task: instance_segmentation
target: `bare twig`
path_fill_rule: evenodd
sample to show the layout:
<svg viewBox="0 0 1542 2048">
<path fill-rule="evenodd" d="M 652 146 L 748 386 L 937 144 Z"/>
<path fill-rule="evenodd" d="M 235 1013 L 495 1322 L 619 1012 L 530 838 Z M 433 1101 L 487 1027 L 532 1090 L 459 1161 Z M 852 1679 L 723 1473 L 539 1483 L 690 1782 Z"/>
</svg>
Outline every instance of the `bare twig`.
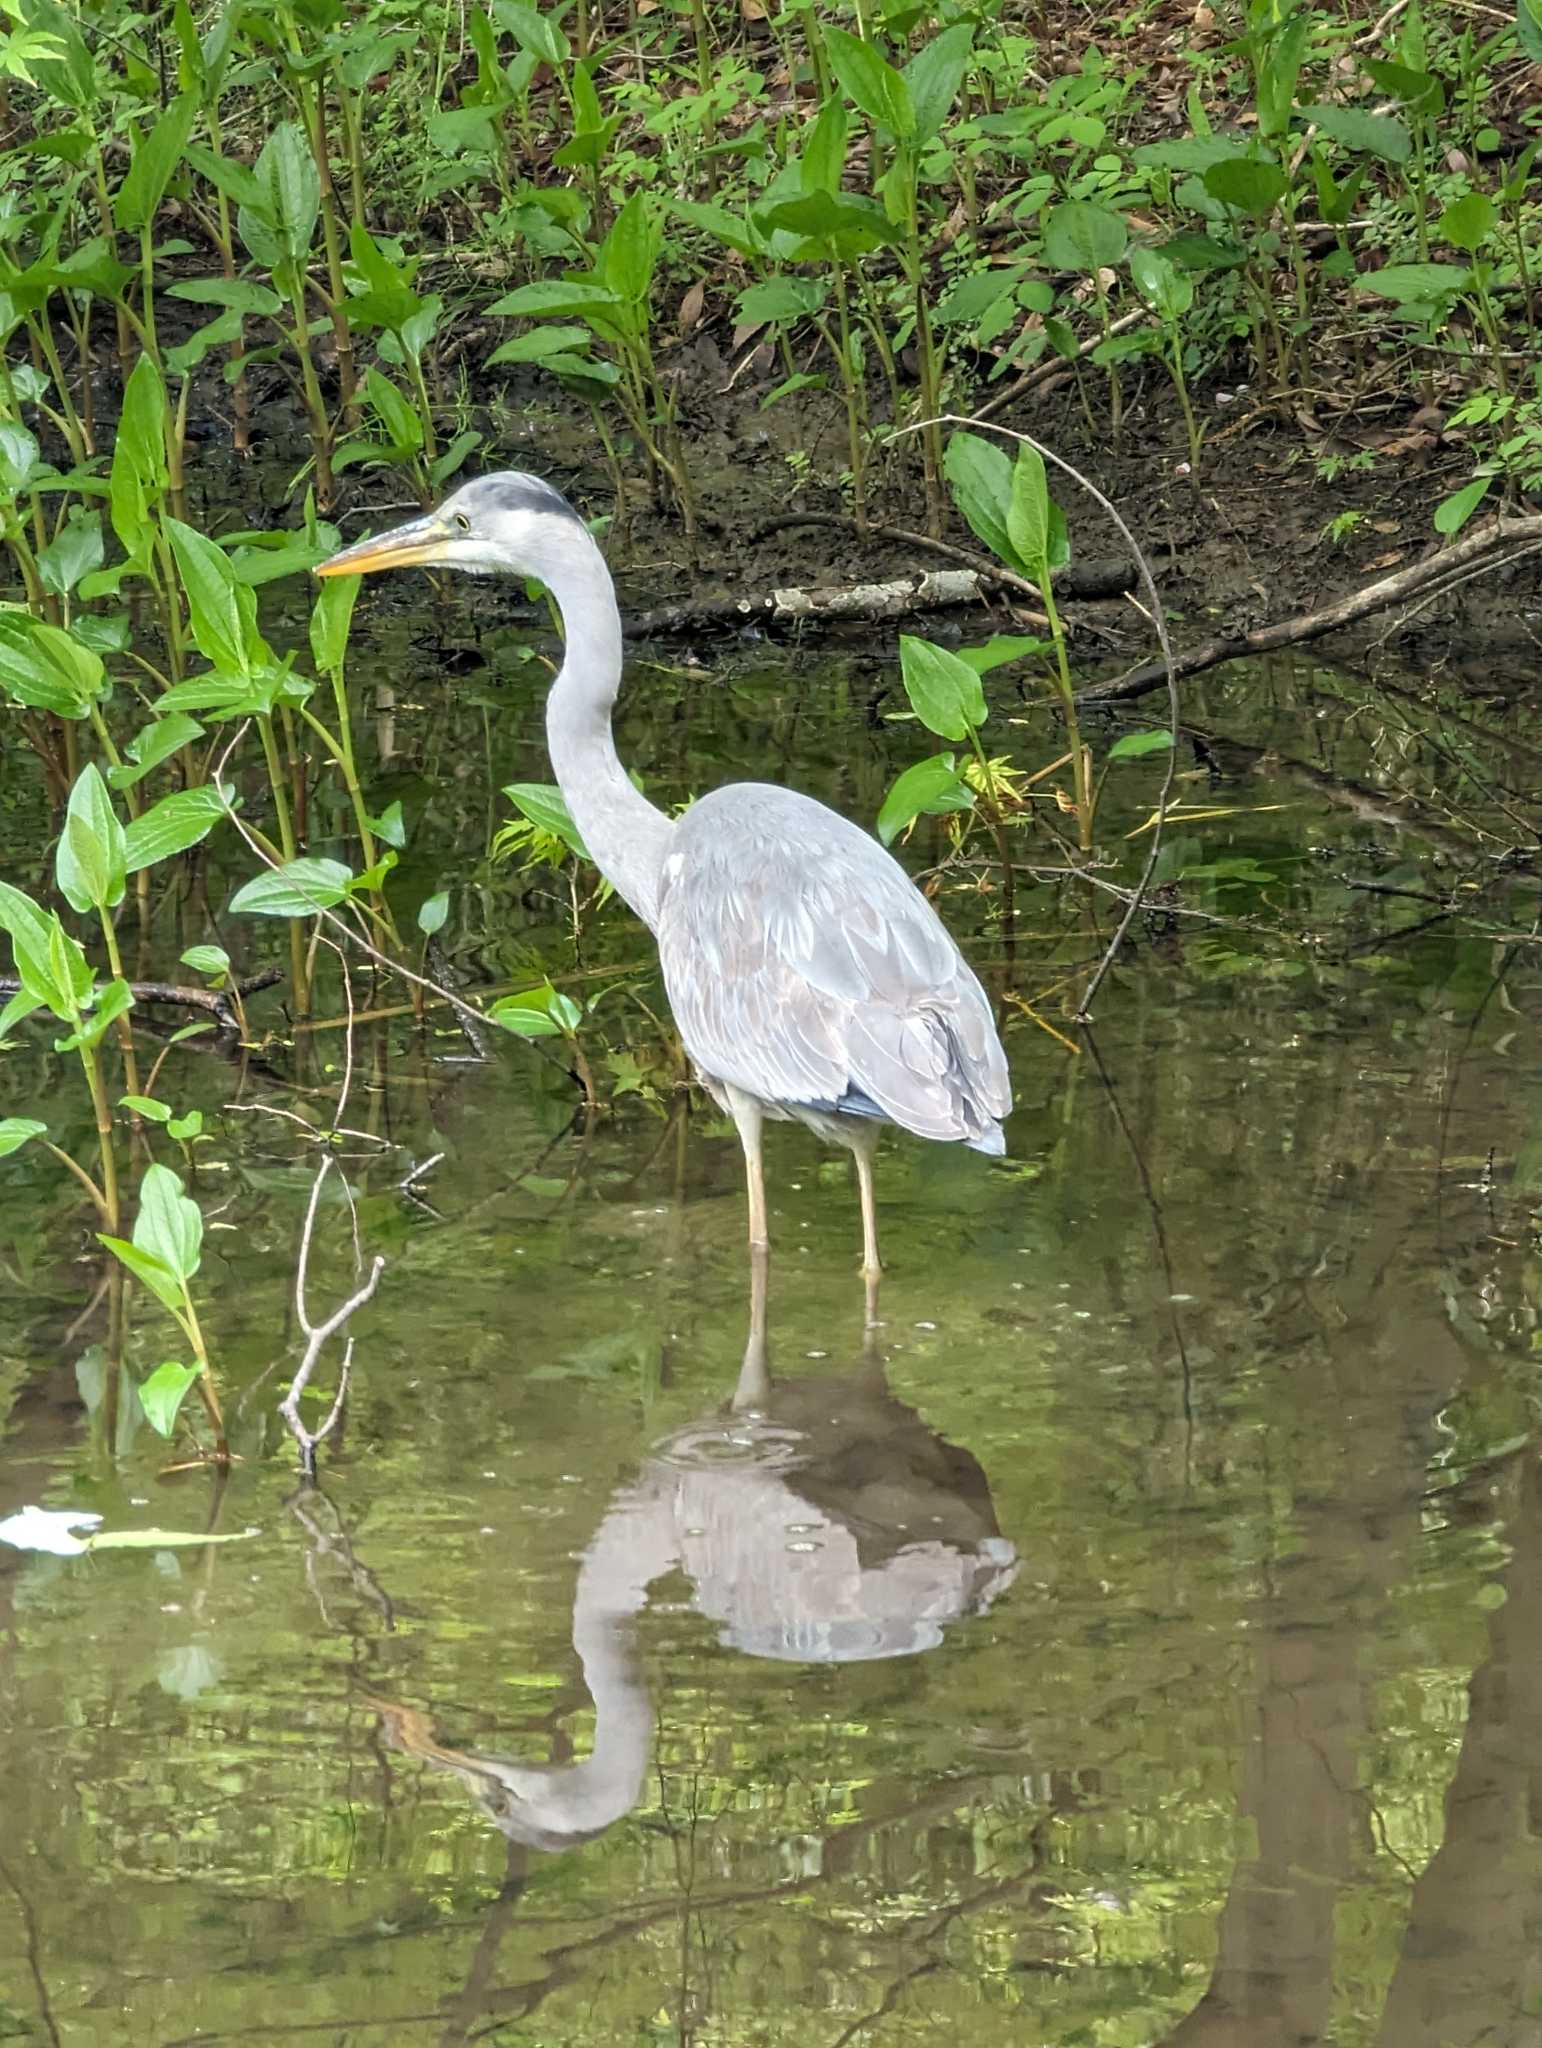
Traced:
<svg viewBox="0 0 1542 2048">
<path fill-rule="evenodd" d="M 384 1257 L 375 1255 L 368 1274 L 345 1301 L 319 1325 L 312 1321 L 306 1300 L 309 1262 L 322 1186 L 336 1161 L 330 1154 L 322 1159 L 313 1179 L 297 1256 L 294 1299 L 297 1322 L 307 1341 L 301 1361 L 279 1410 L 299 1446 L 302 1470 L 307 1480 L 315 1478 L 317 1449 L 335 1427 L 347 1397 L 355 1340 L 348 1336 L 340 1369 L 337 1392 L 328 1414 L 317 1430 L 311 1431 L 299 1414 L 299 1402 L 316 1368 L 325 1345 L 374 1294 L 385 1265 Z M 323 940 L 337 954 L 343 978 L 345 1003 L 349 1020 L 344 1042 L 344 1070 L 337 1106 L 338 1117 L 344 1113 L 353 1079 L 352 985 L 345 954 L 331 940 Z M 355 1222 L 354 1261 L 356 1276 L 363 1265 Z M 351 1192 L 344 1176 L 344 1186 L 352 1210 Z"/>
<path fill-rule="evenodd" d="M 223 1031 L 234 1032 L 241 1028 L 234 1000 L 274 985 L 283 979 L 283 970 L 274 966 L 260 971 L 239 984 L 223 990 L 198 988 L 170 983 L 142 981 L 128 984 L 136 1003 L 196 1008 L 207 1012 Z M 21 990 L 21 982 L 14 977 L 0 976 L 0 995 L 8 996 Z"/>
</svg>

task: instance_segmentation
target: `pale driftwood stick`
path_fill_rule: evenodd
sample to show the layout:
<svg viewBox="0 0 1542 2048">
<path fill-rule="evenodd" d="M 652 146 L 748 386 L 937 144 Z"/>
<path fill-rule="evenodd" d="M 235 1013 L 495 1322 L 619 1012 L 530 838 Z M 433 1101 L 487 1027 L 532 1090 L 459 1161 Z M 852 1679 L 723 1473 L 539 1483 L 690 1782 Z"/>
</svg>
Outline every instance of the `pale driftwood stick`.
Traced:
<svg viewBox="0 0 1542 2048">
<path fill-rule="evenodd" d="M 790 587 L 749 595 L 704 600 L 693 604 L 663 607 L 631 616 L 624 629 L 628 639 L 708 627 L 763 623 L 788 626 L 824 621 L 852 620 L 874 622 L 947 607 L 984 602 L 993 586 L 1032 591 L 1032 586 L 1008 572 L 963 568 L 916 572 L 884 580 L 832 586 Z M 1048 625 L 1041 615 L 1032 614 L 1031 623 Z"/>
<path fill-rule="evenodd" d="M 1474 532 L 1443 547 L 1406 568 L 1367 584 L 1329 605 L 1239 635 L 1213 638 L 1174 655 L 1174 671 L 1179 678 L 1198 673 L 1231 659 L 1274 651 L 1321 637 L 1413 598 L 1439 593 L 1440 586 L 1479 567 L 1490 569 L 1542 546 L 1542 514 L 1510 519 L 1500 515 Z M 1110 683 L 1079 693 L 1080 704 L 1128 701 L 1163 686 L 1169 677 L 1165 663 L 1150 661 Z"/>
</svg>

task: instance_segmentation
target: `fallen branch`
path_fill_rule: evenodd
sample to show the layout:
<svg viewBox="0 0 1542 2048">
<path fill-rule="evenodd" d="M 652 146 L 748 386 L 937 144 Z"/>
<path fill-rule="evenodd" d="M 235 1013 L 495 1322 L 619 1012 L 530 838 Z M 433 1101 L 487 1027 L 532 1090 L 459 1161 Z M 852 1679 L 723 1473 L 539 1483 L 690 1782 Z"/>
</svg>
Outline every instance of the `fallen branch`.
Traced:
<svg viewBox="0 0 1542 2048">
<path fill-rule="evenodd" d="M 128 984 L 136 1003 L 187 1007 L 201 1010 L 213 1017 L 222 1031 L 235 1031 L 241 1028 L 235 1002 L 278 983 L 284 979 L 283 969 L 274 967 L 262 970 L 238 984 L 222 990 L 197 988 L 160 982 L 132 982 Z M 21 983 L 14 977 L 0 976 L 0 995 L 10 995 L 20 991 Z"/>
<path fill-rule="evenodd" d="M 1368 584 L 1329 605 L 1238 635 L 1217 637 L 1175 654 L 1172 673 L 1181 678 L 1205 671 L 1230 659 L 1266 653 L 1319 638 L 1411 599 L 1436 597 L 1445 586 L 1481 569 L 1488 570 L 1542 548 L 1542 514 L 1507 520 L 1502 514 L 1476 531 L 1438 550 L 1406 568 Z M 1166 685 L 1169 671 L 1163 661 L 1146 662 L 1114 681 L 1077 694 L 1080 704 L 1130 701 Z"/>
<path fill-rule="evenodd" d="M 844 585 L 779 588 L 767 593 L 704 600 L 694 604 L 662 607 L 635 615 L 625 624 L 626 637 L 637 638 L 717 626 L 739 626 L 760 622 L 791 627 L 813 621 L 854 620 L 870 622 L 985 601 L 992 587 L 1012 587 L 1013 580 L 971 568 L 916 572 L 885 580 Z M 1036 616 L 1032 623 L 1048 624 Z"/>
</svg>

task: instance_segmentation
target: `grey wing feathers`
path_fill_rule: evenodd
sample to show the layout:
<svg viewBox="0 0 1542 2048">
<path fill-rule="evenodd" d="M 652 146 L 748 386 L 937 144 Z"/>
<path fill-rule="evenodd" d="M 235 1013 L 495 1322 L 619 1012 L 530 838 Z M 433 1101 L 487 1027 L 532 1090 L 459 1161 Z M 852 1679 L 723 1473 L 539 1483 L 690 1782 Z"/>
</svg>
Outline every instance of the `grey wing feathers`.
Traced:
<svg viewBox="0 0 1542 2048">
<path fill-rule="evenodd" d="M 1000 1151 L 998 1121 L 1011 1107 L 1007 1067 L 984 992 L 931 906 L 900 867 L 873 839 L 816 801 L 769 785 L 739 784 L 702 799 L 676 825 L 662 875 L 657 930 L 667 991 L 687 1049 L 703 1073 L 774 1104 L 884 1117 L 920 1135 Z"/>
</svg>

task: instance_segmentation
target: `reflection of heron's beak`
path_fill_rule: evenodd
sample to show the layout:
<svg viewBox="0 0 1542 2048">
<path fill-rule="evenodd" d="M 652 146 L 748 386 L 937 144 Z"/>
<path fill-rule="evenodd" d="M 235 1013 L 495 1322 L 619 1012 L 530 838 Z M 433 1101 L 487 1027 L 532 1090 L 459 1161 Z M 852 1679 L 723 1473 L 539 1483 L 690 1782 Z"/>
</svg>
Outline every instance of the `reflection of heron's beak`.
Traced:
<svg viewBox="0 0 1542 2048">
<path fill-rule="evenodd" d="M 314 572 L 319 576 L 358 575 L 390 568 L 436 564 L 445 559 L 453 535 L 438 514 L 430 514 L 383 534 L 358 542 L 319 565 Z"/>
</svg>

